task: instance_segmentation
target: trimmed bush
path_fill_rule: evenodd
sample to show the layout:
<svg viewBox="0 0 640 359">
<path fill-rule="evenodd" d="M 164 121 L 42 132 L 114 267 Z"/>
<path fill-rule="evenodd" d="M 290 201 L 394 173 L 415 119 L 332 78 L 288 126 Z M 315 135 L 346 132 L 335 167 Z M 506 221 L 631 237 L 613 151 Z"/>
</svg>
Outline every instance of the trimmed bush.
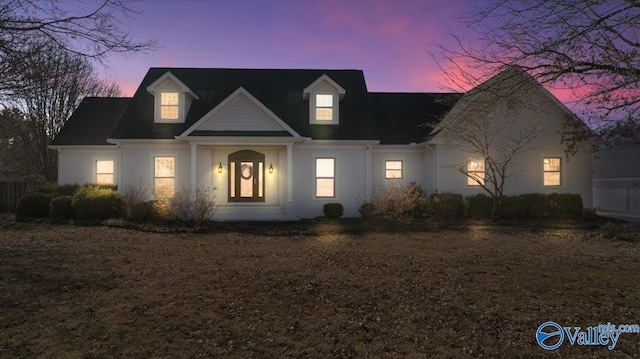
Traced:
<svg viewBox="0 0 640 359">
<path fill-rule="evenodd" d="M 520 196 L 503 196 L 501 201 L 500 210 L 500 215 L 502 219 L 523 219 L 527 218 L 527 205 Z"/>
<path fill-rule="evenodd" d="M 580 219 L 583 213 L 583 204 L 581 196 L 579 194 L 559 193 L 552 193 L 547 195 L 547 197 L 550 201 L 553 217 L 563 219 Z"/>
<path fill-rule="evenodd" d="M 465 207 L 465 203 L 462 195 L 456 193 L 446 192 L 436 193 L 430 195 L 430 200 L 429 202 L 431 215 L 442 221 L 449 221 L 461 219 L 464 215 Z"/>
<path fill-rule="evenodd" d="M 343 205 L 339 203 L 328 203 L 323 206 L 323 212 L 326 218 L 337 219 L 343 216 L 344 210 Z"/>
<path fill-rule="evenodd" d="M 360 213 L 362 218 L 371 218 L 375 216 L 375 205 L 371 203 L 363 203 L 359 209 L 359 213 Z"/>
<path fill-rule="evenodd" d="M 99 186 L 84 186 L 77 191 L 72 198 L 72 204 L 76 219 L 81 220 L 103 220 L 111 218 L 121 218 L 123 213 L 124 197 L 122 194 L 111 189 L 102 188 Z"/>
<path fill-rule="evenodd" d="M 80 187 L 78 184 L 64 184 L 66 185 L 61 185 L 57 187 L 55 192 L 56 192 L 64 196 L 73 196 L 75 193 Z"/>
<path fill-rule="evenodd" d="M 23 196 L 19 201 L 16 210 L 16 216 L 19 218 L 47 218 L 49 215 L 49 207 L 51 200 L 55 197 L 53 193 L 32 192 Z"/>
<path fill-rule="evenodd" d="M 53 184 L 47 184 L 45 185 L 34 190 L 34 191 L 32 192 L 49 194 L 57 192 L 58 186 L 57 186 Z"/>
<path fill-rule="evenodd" d="M 468 205 L 468 213 L 471 218 L 478 219 L 482 219 L 491 218 L 492 214 L 493 204 L 493 199 L 489 196 L 483 193 L 478 194 L 467 197 Z"/>
<path fill-rule="evenodd" d="M 73 217 L 72 196 L 61 196 L 51 199 L 50 206 L 49 217 L 52 223 L 66 223 Z"/>
<path fill-rule="evenodd" d="M 525 209 L 525 217 L 529 219 L 540 219 L 551 216 L 551 208 L 550 201 L 547 195 L 539 193 L 530 193 L 528 194 L 524 194 L 517 196 L 519 201 L 521 201 L 522 205 Z"/>
</svg>

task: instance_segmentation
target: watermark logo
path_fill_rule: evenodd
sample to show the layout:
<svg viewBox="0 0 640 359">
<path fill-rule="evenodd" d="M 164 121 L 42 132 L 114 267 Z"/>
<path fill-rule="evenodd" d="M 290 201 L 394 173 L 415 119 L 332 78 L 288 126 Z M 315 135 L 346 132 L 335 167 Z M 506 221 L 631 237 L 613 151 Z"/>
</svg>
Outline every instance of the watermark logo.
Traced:
<svg viewBox="0 0 640 359">
<path fill-rule="evenodd" d="M 540 325 L 536 332 L 536 339 L 538 343 L 543 349 L 550 350 L 556 349 L 562 345 L 565 339 L 572 345 L 606 346 L 610 350 L 614 349 L 618 341 L 620 334 L 627 333 L 640 333 L 640 326 L 637 324 L 624 324 L 616 326 L 610 323 L 587 327 L 583 329 L 582 327 L 564 327 L 553 321 L 549 321 Z"/>
<path fill-rule="evenodd" d="M 539 326 L 536 332 L 536 339 L 539 345 L 543 348 L 547 350 L 553 350 L 558 348 L 563 343 L 564 339 L 564 335 L 563 328 L 558 324 L 554 322 L 550 321 L 544 323 Z"/>
</svg>

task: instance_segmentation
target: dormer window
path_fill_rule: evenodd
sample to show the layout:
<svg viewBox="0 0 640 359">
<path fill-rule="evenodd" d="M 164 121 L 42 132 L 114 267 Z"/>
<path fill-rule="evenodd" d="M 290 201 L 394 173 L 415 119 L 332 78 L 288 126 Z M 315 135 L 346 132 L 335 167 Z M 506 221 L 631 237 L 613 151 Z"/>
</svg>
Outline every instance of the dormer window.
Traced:
<svg viewBox="0 0 640 359">
<path fill-rule="evenodd" d="M 316 104 L 315 119 L 318 121 L 333 121 L 333 104 L 334 94 L 316 94 Z"/>
<path fill-rule="evenodd" d="M 325 74 L 319 78 L 303 90 L 303 99 L 308 100 L 309 106 L 309 123 L 323 125 L 339 125 L 339 109 L 340 103 L 345 95 L 345 90 L 339 85 Z"/>
<path fill-rule="evenodd" d="M 179 92 L 161 92 L 160 115 L 160 120 L 179 120 Z"/>
<path fill-rule="evenodd" d="M 192 102 L 199 99 L 189 88 L 170 72 L 167 72 L 147 87 L 147 91 L 154 97 L 154 122 L 159 123 L 184 123 Z"/>
</svg>

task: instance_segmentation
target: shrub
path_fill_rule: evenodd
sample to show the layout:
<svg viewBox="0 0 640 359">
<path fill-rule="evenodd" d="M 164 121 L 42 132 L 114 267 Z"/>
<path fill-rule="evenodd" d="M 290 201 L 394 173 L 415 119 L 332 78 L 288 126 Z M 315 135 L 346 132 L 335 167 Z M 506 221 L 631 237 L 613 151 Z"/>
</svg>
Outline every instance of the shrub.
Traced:
<svg viewBox="0 0 640 359">
<path fill-rule="evenodd" d="M 397 184 L 384 187 L 384 186 L 377 187 L 372 193 L 371 200 L 375 210 L 375 216 L 387 218 L 398 221 L 407 221 L 428 215 L 428 201 L 425 193 L 419 185 L 413 182 L 408 185 Z"/>
<path fill-rule="evenodd" d="M 527 211 L 526 207 L 526 203 L 518 196 L 503 196 L 501 200 L 500 209 L 500 215 L 502 219 L 525 219 Z"/>
<path fill-rule="evenodd" d="M 323 212 L 326 218 L 337 219 L 343 216 L 344 210 L 343 205 L 339 203 L 328 203 L 323 205 Z"/>
<path fill-rule="evenodd" d="M 88 185 L 78 189 L 72 198 L 72 204 L 76 219 L 81 220 L 102 220 L 110 218 L 117 218 L 122 217 L 123 212 L 124 198 L 122 194 L 111 189 Z"/>
<path fill-rule="evenodd" d="M 465 205 L 462 195 L 449 192 L 443 192 L 441 193 L 437 193 L 431 194 L 429 198 L 430 212 L 432 216 L 442 221 L 449 221 L 461 219 L 464 215 Z"/>
<path fill-rule="evenodd" d="M 213 193 L 217 188 L 201 187 L 197 187 L 192 195 L 191 189 L 187 187 L 180 187 L 175 193 L 169 204 L 169 212 L 177 219 L 199 224 L 211 218 L 217 207 L 214 200 L 215 196 Z"/>
<path fill-rule="evenodd" d="M 16 210 L 16 216 L 19 218 L 47 218 L 49 215 L 49 207 L 51 200 L 55 197 L 53 193 L 32 192 L 23 196 L 19 201 Z"/>
<path fill-rule="evenodd" d="M 75 193 L 80 187 L 78 184 L 64 184 L 66 185 L 61 185 L 57 187 L 55 192 L 56 192 L 64 196 L 73 196 Z"/>
<path fill-rule="evenodd" d="M 50 220 L 54 223 L 66 223 L 73 217 L 72 196 L 58 196 L 60 197 L 53 198 L 50 203 L 50 207 L 49 216 Z"/>
<path fill-rule="evenodd" d="M 579 194 L 559 193 L 552 193 L 547 195 L 550 202 L 553 217 L 563 219 L 577 219 L 581 218 L 583 211 L 583 205 L 581 196 Z"/>
<path fill-rule="evenodd" d="M 47 184 L 34 190 L 33 192 L 40 193 L 50 194 L 56 192 L 57 192 L 58 186 L 57 186 L 54 184 Z"/>
<path fill-rule="evenodd" d="M 149 204 L 146 202 L 149 197 L 150 192 L 149 187 L 146 183 L 141 180 L 137 183 L 126 187 L 123 194 L 124 195 L 125 209 L 125 216 L 127 219 L 131 219 L 135 221 L 145 221 L 153 218 L 155 213 L 153 213 L 153 203 Z"/>
<path fill-rule="evenodd" d="M 468 205 L 468 213 L 471 218 L 478 219 L 484 219 L 492 217 L 493 204 L 493 199 L 489 196 L 483 193 L 474 195 L 467 197 Z"/>
<path fill-rule="evenodd" d="M 374 204 L 372 203 L 368 203 L 368 202 L 362 204 L 359 210 L 359 214 L 360 213 L 362 218 L 371 218 L 375 216 L 375 213 L 376 209 Z"/>
<path fill-rule="evenodd" d="M 521 206 L 524 207 L 525 213 L 525 218 L 532 219 L 541 219 L 547 217 L 551 215 L 551 209 L 550 202 L 548 198 L 545 194 L 537 193 L 531 193 L 527 194 L 524 194 L 517 196 L 519 201 L 521 202 Z"/>
</svg>

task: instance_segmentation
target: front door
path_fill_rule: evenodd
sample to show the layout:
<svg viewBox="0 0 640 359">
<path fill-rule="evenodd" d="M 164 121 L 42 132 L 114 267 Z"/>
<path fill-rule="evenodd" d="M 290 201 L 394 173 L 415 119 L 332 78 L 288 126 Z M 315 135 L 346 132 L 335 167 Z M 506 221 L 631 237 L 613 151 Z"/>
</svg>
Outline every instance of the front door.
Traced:
<svg viewBox="0 0 640 359">
<path fill-rule="evenodd" d="M 229 155 L 229 202 L 264 202 L 264 164 L 265 158 L 264 154 L 248 150 L 244 150 L 233 153 Z"/>
</svg>

